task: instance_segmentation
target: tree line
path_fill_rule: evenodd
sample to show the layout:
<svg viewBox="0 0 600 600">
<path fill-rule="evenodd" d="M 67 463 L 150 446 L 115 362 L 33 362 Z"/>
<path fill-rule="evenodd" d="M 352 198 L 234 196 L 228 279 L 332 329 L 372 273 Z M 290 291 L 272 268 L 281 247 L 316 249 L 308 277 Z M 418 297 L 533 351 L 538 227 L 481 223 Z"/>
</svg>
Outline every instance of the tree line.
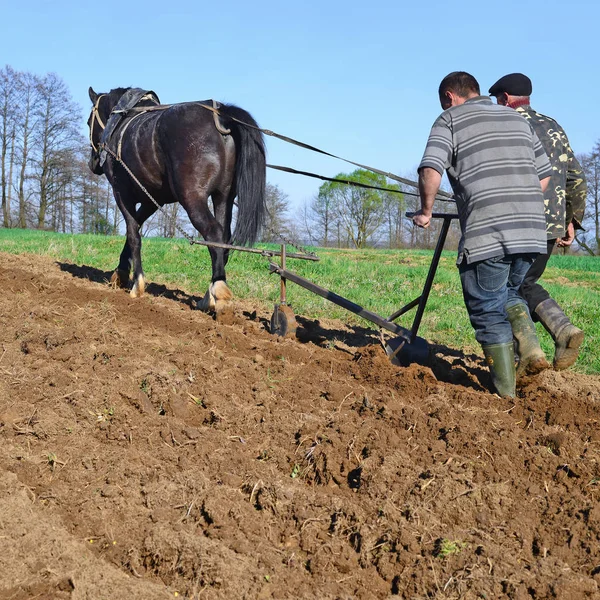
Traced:
<svg viewBox="0 0 600 600">
<path fill-rule="evenodd" d="M 83 109 L 73 101 L 67 86 L 58 75 L 51 73 L 42 76 L 18 71 L 7 65 L 0 70 L 0 166 L 1 218 L 3 227 L 35 228 L 67 233 L 119 234 L 122 220 L 106 178 L 93 175 L 87 165 L 90 141 L 82 135 Z M 419 201 L 414 189 L 387 180 L 384 176 L 361 169 L 348 173 L 338 173 L 334 179 L 355 182 L 367 187 L 356 187 L 329 181 L 321 185 L 317 194 L 298 209 L 292 210 L 286 193 L 277 186 L 267 183 L 268 219 L 262 235 L 263 241 L 278 242 L 283 238 L 318 246 L 362 248 L 367 247 L 431 247 L 436 242 L 439 223 L 426 230 L 415 228 L 404 213 L 418 209 Z M 600 139 L 591 152 L 579 156 L 588 181 L 588 204 L 584 226 L 586 230 L 578 233 L 577 240 L 584 251 L 598 255 L 600 243 Z M 179 228 L 191 228 L 178 204 L 166 207 L 145 224 L 143 234 L 175 237 Z M 454 245 L 459 238 L 456 222 L 449 235 L 448 246 Z M 452 206 L 439 205 L 438 210 L 452 212 Z"/>
<path fill-rule="evenodd" d="M 430 248 L 435 245 L 442 223 L 434 219 L 430 228 L 423 230 L 412 226 L 412 221 L 405 216 L 407 212 L 415 212 L 421 205 L 415 189 L 392 183 L 383 176 L 358 168 L 351 173 L 340 173 L 333 178 L 343 181 L 351 181 L 386 189 L 382 191 L 348 186 L 343 183 L 329 182 L 321 185 L 316 196 L 305 203 L 295 218 L 290 218 L 286 194 L 276 186 L 271 186 L 267 198 L 273 207 L 277 206 L 277 226 L 283 232 L 295 235 L 304 242 L 323 247 L 357 248 L 372 247 L 401 248 Z M 600 139 L 591 152 L 577 155 L 586 176 L 588 190 L 583 229 L 576 232 L 576 242 L 569 251 L 576 250 L 593 255 L 600 255 Z M 460 236 L 457 221 L 453 221 L 445 248 L 456 247 Z M 455 212 L 453 205 L 438 200 L 435 208 L 436 212 Z M 414 173 L 407 177 L 416 181 L 418 175 Z"/>
<path fill-rule="evenodd" d="M 118 229 L 119 217 L 106 181 L 93 176 L 87 167 L 88 142 L 81 134 L 82 110 L 73 100 L 64 81 L 53 72 L 42 76 L 14 70 L 8 65 L 0 70 L 0 183 L 2 223 L 4 227 L 34 228 L 65 232 L 112 233 Z"/>
</svg>

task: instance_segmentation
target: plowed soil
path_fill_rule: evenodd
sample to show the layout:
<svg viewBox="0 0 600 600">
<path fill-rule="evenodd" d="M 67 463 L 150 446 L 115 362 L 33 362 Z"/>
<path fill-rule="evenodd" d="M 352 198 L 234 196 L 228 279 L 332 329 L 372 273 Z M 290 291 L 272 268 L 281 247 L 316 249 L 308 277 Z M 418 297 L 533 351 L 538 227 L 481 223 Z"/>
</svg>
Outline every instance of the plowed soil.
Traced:
<svg viewBox="0 0 600 600">
<path fill-rule="evenodd" d="M 224 324 L 191 308 L 199 297 L 151 283 L 145 297 L 136 300 L 102 282 L 110 274 L 80 265 L 61 264 L 46 258 L 0 254 L 0 599 L 36 599 L 299 598 L 305 599 L 454 598 L 570 599 L 600 598 L 600 377 L 548 371 L 526 383 L 513 403 L 486 392 L 486 373 L 479 358 L 434 345 L 430 366 L 395 367 L 389 362 L 373 330 L 301 319 L 297 339 L 279 339 L 268 334 L 269 311 L 238 300 L 233 324 Z"/>
</svg>

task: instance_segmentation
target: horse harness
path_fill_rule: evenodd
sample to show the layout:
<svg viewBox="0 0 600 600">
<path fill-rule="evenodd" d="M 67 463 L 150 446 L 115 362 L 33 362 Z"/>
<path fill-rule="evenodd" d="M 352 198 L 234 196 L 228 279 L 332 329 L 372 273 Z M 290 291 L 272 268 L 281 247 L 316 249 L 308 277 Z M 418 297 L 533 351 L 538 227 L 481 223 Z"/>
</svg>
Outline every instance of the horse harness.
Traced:
<svg viewBox="0 0 600 600">
<path fill-rule="evenodd" d="M 94 151 L 100 155 L 100 167 L 104 164 L 107 154 L 114 154 L 108 151 L 110 142 L 120 125 L 123 124 L 119 132 L 116 147 L 116 158 L 122 165 L 121 151 L 125 133 L 133 121 L 142 115 L 150 112 L 165 110 L 175 105 L 161 105 L 158 97 L 153 91 L 149 91 L 133 88 L 124 93 L 112 110 L 105 125 L 98 111 L 100 99 L 107 94 L 101 94 L 97 99 L 92 110 L 92 119 L 90 125 L 90 143 Z M 212 98 L 212 106 L 201 103 L 199 104 L 213 113 L 214 123 L 217 130 L 222 135 L 231 135 L 231 130 L 223 126 L 219 119 L 219 112 L 220 104 Z M 93 140 L 93 130 L 95 120 L 103 131 L 97 148 Z M 137 105 L 144 101 L 151 101 L 155 104 L 141 107 Z"/>
<path fill-rule="evenodd" d="M 99 113 L 99 102 L 106 94 L 99 95 L 93 107 L 90 128 L 90 143 L 93 149 L 100 156 L 100 166 L 102 166 L 108 154 L 120 164 L 142 191 L 159 210 L 163 211 L 163 207 L 159 204 L 122 159 L 121 150 L 125 132 L 131 123 L 138 117 L 146 113 L 169 108 L 174 105 L 161 105 L 157 95 L 151 91 L 142 90 L 138 88 L 132 88 L 123 95 L 112 110 L 105 125 Z M 219 120 L 219 112 L 220 104 L 212 98 L 212 106 L 201 103 L 199 105 L 213 112 L 215 127 L 222 135 L 230 135 L 231 130 L 224 127 Z M 110 147 L 109 143 L 120 125 L 125 119 L 125 123 L 119 133 L 116 152 Z M 93 131 L 96 120 L 102 131 L 98 147 L 93 142 Z M 177 229 L 190 244 L 198 243 L 195 238 L 186 232 L 183 228 L 176 224 Z M 156 103 L 152 105 L 141 107 L 136 105 L 147 99 Z M 213 244 L 231 248 L 231 245 Z M 132 114 L 131 118 L 127 119 Z"/>
<path fill-rule="evenodd" d="M 121 150 L 125 132 L 129 126 L 137 117 L 150 112 L 166 110 L 174 104 L 162 105 L 155 92 L 143 90 L 139 88 L 131 88 L 125 92 L 112 110 L 105 125 L 99 113 L 99 102 L 106 94 L 99 95 L 92 109 L 90 128 L 90 145 L 99 156 L 99 162 L 102 167 L 108 154 L 121 165 L 140 189 L 160 211 L 164 210 L 121 158 Z M 212 106 L 198 101 L 198 105 L 212 112 L 215 126 L 220 135 L 226 136 L 231 134 L 231 130 L 222 125 L 219 119 L 221 104 L 211 98 Z M 191 244 L 211 245 L 246 251 L 253 251 L 253 249 L 217 243 L 199 242 L 176 223 L 176 228 L 185 239 Z M 316 256 L 313 252 L 309 252 L 297 243 L 287 239 L 269 227 L 270 232 L 280 237 L 287 244 L 295 247 L 308 256 Z M 102 131 L 98 147 L 93 142 L 93 128 L 96 120 Z M 125 119 L 125 124 L 120 130 L 115 153 L 109 144 L 118 127 Z M 234 117 L 229 118 L 245 126 L 254 128 L 264 133 L 273 134 L 268 130 L 264 130 L 246 123 Z M 255 250 L 266 257 L 273 257 L 273 252 L 264 250 Z M 136 105 L 150 99 L 154 104 L 141 107 Z"/>
</svg>

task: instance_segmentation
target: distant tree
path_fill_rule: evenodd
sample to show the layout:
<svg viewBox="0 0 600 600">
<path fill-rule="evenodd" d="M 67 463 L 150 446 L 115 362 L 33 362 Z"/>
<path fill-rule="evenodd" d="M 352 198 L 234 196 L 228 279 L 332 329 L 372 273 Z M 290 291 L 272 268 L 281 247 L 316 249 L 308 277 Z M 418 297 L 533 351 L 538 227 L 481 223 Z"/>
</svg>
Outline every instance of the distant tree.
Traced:
<svg viewBox="0 0 600 600">
<path fill-rule="evenodd" d="M 1 184 L 1 200 L 3 220 L 3 227 L 11 227 L 11 196 L 13 169 L 15 152 L 16 124 L 20 78 L 20 74 L 7 65 L 0 70 L 0 158 Z"/>
<path fill-rule="evenodd" d="M 75 210 L 71 209 L 69 217 L 72 231 L 76 229 L 85 233 L 108 234 L 117 234 L 120 220 L 120 212 L 114 200 L 110 185 L 105 177 L 98 177 L 90 172 L 87 162 L 89 154 L 89 149 L 86 144 L 78 153 L 78 159 L 76 163 L 73 185 L 74 190 L 71 199 Z"/>
<path fill-rule="evenodd" d="M 30 162 L 30 149 L 36 124 L 34 115 L 39 99 L 37 92 L 39 81 L 38 77 L 29 73 L 23 73 L 20 78 L 19 87 L 20 102 L 18 107 L 17 122 L 17 156 L 19 172 L 17 185 L 18 189 L 18 227 L 23 228 L 27 227 L 27 214 L 29 198 L 31 194 L 27 188 L 27 172 Z"/>
<path fill-rule="evenodd" d="M 1 224 L 5 227 L 42 227 L 65 232 L 69 231 L 118 232 L 121 218 L 106 179 L 92 175 L 87 165 L 89 145 L 80 132 L 82 122 L 81 109 L 73 102 L 66 84 L 56 74 L 48 74 L 42 77 L 26 72 L 18 72 L 8 65 L 0 69 L 0 176 Z"/>
<path fill-rule="evenodd" d="M 587 230 L 587 232 L 577 232 L 576 240 L 582 248 L 591 254 L 598 254 L 600 251 L 600 141 L 599 139 L 590 153 L 580 155 L 579 159 L 586 177 L 588 190 L 588 195 L 584 220 L 583 225 Z"/>
<path fill-rule="evenodd" d="M 174 238 L 177 232 L 178 221 L 180 216 L 180 207 L 179 203 L 174 203 L 165 207 L 166 209 L 163 217 L 163 228 L 161 233 L 163 237 Z"/>
<path fill-rule="evenodd" d="M 69 163 L 64 159 L 70 154 L 73 160 L 79 141 L 78 125 L 81 120 L 80 108 L 75 105 L 65 84 L 57 75 L 52 73 L 45 76 L 39 83 L 37 89 L 39 100 L 35 114 L 38 123 L 35 130 L 34 165 L 32 176 L 36 183 L 38 199 L 37 227 L 44 228 L 46 221 L 46 214 L 51 204 L 57 200 L 61 188 L 68 183 L 70 174 L 65 167 Z"/>
<path fill-rule="evenodd" d="M 335 182 L 327 182 L 320 187 L 318 199 L 322 207 L 327 207 L 327 214 L 322 208 L 321 215 L 329 214 L 330 208 L 333 217 L 331 222 L 338 232 L 337 236 L 339 241 L 344 237 L 348 244 L 358 248 L 362 248 L 377 240 L 382 226 L 386 218 L 386 202 L 389 192 L 363 188 Z M 371 186 L 395 189 L 400 189 L 394 184 L 389 184 L 384 176 L 362 169 L 358 169 L 349 174 L 343 173 L 336 174 L 335 179 L 351 181 Z"/>
<path fill-rule="evenodd" d="M 389 192 L 383 192 L 383 206 L 387 231 L 388 248 L 401 248 L 404 244 L 404 229 L 406 218 L 405 216 L 406 208 L 405 194 L 396 194 Z"/>
<path fill-rule="evenodd" d="M 279 188 L 279 186 L 268 183 L 266 185 L 266 198 L 267 214 L 261 238 L 266 242 L 281 242 L 280 235 L 286 237 L 290 235 L 291 226 L 289 216 L 289 202 L 288 195 Z"/>
<path fill-rule="evenodd" d="M 311 241 L 323 247 L 328 247 L 334 242 L 340 242 L 337 238 L 337 223 L 338 215 L 336 195 L 333 192 L 330 185 L 325 184 L 320 187 L 319 192 L 305 209 L 305 213 L 304 226 Z"/>
<path fill-rule="evenodd" d="M 161 210 L 157 210 L 153 216 L 144 223 L 142 235 L 147 236 L 152 234 L 167 238 L 174 238 L 178 232 L 178 228 L 185 230 L 193 235 L 197 235 L 195 228 L 190 231 L 189 222 L 186 218 L 185 211 L 182 210 L 180 204 L 176 202 L 171 204 L 164 205 Z"/>
</svg>

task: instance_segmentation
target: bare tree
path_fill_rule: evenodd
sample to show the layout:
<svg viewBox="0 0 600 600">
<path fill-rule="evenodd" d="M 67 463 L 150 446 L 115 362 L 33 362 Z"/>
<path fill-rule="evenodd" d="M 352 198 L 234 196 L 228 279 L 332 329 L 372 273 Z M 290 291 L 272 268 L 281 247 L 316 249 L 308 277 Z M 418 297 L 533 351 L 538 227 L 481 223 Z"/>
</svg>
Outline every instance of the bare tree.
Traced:
<svg viewBox="0 0 600 600">
<path fill-rule="evenodd" d="M 289 236 L 291 227 L 290 221 L 288 216 L 289 208 L 289 204 L 288 195 L 279 188 L 279 186 L 267 183 L 266 188 L 265 197 L 267 209 L 267 216 L 263 227 L 262 240 L 266 242 L 281 242 L 280 236 Z"/>
<path fill-rule="evenodd" d="M 387 228 L 387 238 L 389 248 L 399 248 L 404 245 L 404 241 L 403 237 L 404 229 L 406 206 L 405 194 L 397 194 L 389 192 L 383 192 L 383 207 Z"/>
<path fill-rule="evenodd" d="M 587 232 L 577 232 L 576 240 L 581 247 L 589 253 L 593 255 L 600 253 L 600 139 L 595 145 L 592 152 L 580 155 L 579 159 L 586 177 L 588 194 L 585 214 L 583 225 L 587 230 Z"/>
<path fill-rule="evenodd" d="M 16 133 L 16 123 L 20 74 L 7 65 L 0 72 L 0 159 L 1 181 L 1 198 L 3 221 L 3 227 L 11 227 L 11 205 L 12 173 L 14 161 L 14 149 Z"/>
<path fill-rule="evenodd" d="M 36 108 L 38 97 L 36 92 L 39 81 L 38 77 L 29 73 L 23 73 L 20 78 L 19 93 L 20 100 L 18 108 L 17 123 L 17 158 L 19 165 L 18 192 L 18 227 L 23 228 L 27 227 L 27 206 L 29 194 L 26 188 L 27 178 L 27 171 L 30 161 L 30 149 L 31 141 L 35 128 L 34 112 Z"/>
<path fill-rule="evenodd" d="M 65 83 L 56 75 L 52 73 L 45 76 L 39 83 L 37 90 L 39 97 L 36 114 L 37 120 L 37 127 L 35 131 L 34 166 L 32 176 L 37 184 L 38 200 L 37 226 L 42 229 L 46 223 L 46 214 L 52 203 L 56 201 L 60 189 L 68 178 L 68 174 L 64 168 L 64 158 L 66 154 L 76 152 L 79 139 L 77 126 L 81 119 L 80 109 L 74 104 Z"/>
<path fill-rule="evenodd" d="M 337 241 L 337 226 L 338 212 L 336 204 L 336 198 L 329 186 L 321 186 L 318 194 L 313 199 L 305 211 L 305 227 L 311 241 L 314 239 L 316 243 L 324 247 L 329 247 L 334 241 Z"/>
</svg>

